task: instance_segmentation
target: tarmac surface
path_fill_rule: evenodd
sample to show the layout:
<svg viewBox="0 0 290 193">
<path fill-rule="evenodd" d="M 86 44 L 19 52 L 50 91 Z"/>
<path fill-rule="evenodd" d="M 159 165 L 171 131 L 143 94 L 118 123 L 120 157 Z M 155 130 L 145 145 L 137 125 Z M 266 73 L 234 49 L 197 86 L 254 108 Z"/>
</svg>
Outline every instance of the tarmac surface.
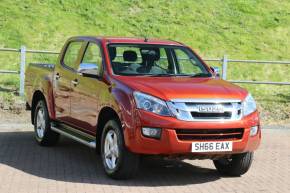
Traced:
<svg viewBox="0 0 290 193">
<path fill-rule="evenodd" d="M 95 154 L 94 150 L 65 138 L 61 139 L 58 145 L 54 147 L 41 147 L 36 144 L 33 137 L 33 127 L 28 123 L 21 123 L 17 122 L 0 122 L 0 193 L 81 193 L 116 192 L 120 193 L 124 192 L 167 192 L 165 193 L 205 192 L 279 192 L 283 193 L 290 192 L 290 128 L 288 125 L 272 126 L 265 126 L 262 132 L 262 142 L 260 147 L 255 153 L 253 164 L 249 172 L 241 177 L 226 177 L 218 174 L 211 160 L 199 160 L 171 161 L 151 158 L 147 158 L 142 160 L 139 173 L 134 179 L 123 181 L 117 181 L 109 179 L 103 172 L 100 161 L 100 157 Z"/>
</svg>

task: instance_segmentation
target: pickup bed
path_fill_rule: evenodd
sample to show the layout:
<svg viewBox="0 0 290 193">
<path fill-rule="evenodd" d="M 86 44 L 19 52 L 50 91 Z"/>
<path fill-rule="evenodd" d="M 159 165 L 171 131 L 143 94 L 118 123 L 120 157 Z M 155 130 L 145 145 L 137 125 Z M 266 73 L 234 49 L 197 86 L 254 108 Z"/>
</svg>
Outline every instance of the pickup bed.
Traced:
<svg viewBox="0 0 290 193">
<path fill-rule="evenodd" d="M 245 89 L 220 79 L 217 69 L 209 66 L 189 47 L 179 42 L 153 39 L 104 37 L 72 37 L 65 43 L 56 63 L 52 64 L 30 64 L 26 71 L 26 99 L 31 111 L 31 121 L 34 126 L 36 141 L 43 146 L 51 146 L 57 143 L 61 134 L 97 150 L 101 155 L 104 170 L 107 175 L 115 179 L 124 179 L 132 177 L 138 170 L 140 157 L 144 155 L 152 155 L 183 159 L 212 159 L 218 171 L 223 174 L 235 176 L 239 176 L 247 172 L 253 160 L 253 152 L 258 148 L 261 138 L 261 133 L 259 117 L 254 99 Z"/>
</svg>

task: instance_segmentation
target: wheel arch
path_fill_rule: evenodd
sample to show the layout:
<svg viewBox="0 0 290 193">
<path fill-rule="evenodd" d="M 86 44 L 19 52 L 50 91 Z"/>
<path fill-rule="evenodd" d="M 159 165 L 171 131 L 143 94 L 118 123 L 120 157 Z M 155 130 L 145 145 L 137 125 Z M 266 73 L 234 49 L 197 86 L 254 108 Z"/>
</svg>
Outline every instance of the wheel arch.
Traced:
<svg viewBox="0 0 290 193">
<path fill-rule="evenodd" d="M 100 146 L 102 133 L 105 125 L 109 120 L 114 119 L 121 125 L 121 118 L 117 112 L 111 107 L 107 106 L 106 106 L 102 108 L 98 116 L 97 126 L 96 133 L 96 142 L 97 152 L 100 152 Z"/>
</svg>

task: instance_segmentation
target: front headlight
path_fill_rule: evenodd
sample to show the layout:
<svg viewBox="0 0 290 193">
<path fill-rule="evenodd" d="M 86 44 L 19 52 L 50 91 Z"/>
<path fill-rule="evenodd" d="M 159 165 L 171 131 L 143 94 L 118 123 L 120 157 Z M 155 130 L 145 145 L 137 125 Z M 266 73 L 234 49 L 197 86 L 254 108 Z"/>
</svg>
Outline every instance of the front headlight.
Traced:
<svg viewBox="0 0 290 193">
<path fill-rule="evenodd" d="M 243 103 L 243 115 L 246 116 L 252 113 L 257 109 L 255 100 L 254 99 L 251 94 L 248 94 Z"/>
<path fill-rule="evenodd" d="M 154 113 L 159 115 L 166 116 L 171 116 L 171 114 L 167 106 L 166 102 L 162 100 L 157 98 L 150 95 L 145 94 L 137 91 L 136 90 L 133 94 L 134 96 L 137 107 L 137 108 Z"/>
</svg>

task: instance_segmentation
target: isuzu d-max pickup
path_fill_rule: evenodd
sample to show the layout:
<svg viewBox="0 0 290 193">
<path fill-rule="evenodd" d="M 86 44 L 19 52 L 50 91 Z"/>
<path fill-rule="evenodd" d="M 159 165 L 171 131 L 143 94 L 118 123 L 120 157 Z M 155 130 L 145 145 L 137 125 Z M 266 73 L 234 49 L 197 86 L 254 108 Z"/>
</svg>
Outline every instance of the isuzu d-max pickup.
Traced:
<svg viewBox="0 0 290 193">
<path fill-rule="evenodd" d="M 104 170 L 107 175 L 115 179 L 124 179 L 132 177 L 137 172 L 140 156 L 151 155 L 182 159 L 212 159 L 215 166 L 220 173 L 224 175 L 239 176 L 247 172 L 253 160 L 253 152 L 258 148 L 261 138 L 260 123 L 255 101 L 247 90 L 219 78 L 218 69 L 210 67 L 189 47 L 179 42 L 142 38 L 90 37 L 71 37 L 65 44 L 55 64 L 30 64 L 26 71 L 26 91 L 27 105 L 31 112 L 31 120 L 35 130 L 36 141 L 43 146 L 51 146 L 56 144 L 61 134 L 95 149 L 100 153 Z"/>
</svg>

